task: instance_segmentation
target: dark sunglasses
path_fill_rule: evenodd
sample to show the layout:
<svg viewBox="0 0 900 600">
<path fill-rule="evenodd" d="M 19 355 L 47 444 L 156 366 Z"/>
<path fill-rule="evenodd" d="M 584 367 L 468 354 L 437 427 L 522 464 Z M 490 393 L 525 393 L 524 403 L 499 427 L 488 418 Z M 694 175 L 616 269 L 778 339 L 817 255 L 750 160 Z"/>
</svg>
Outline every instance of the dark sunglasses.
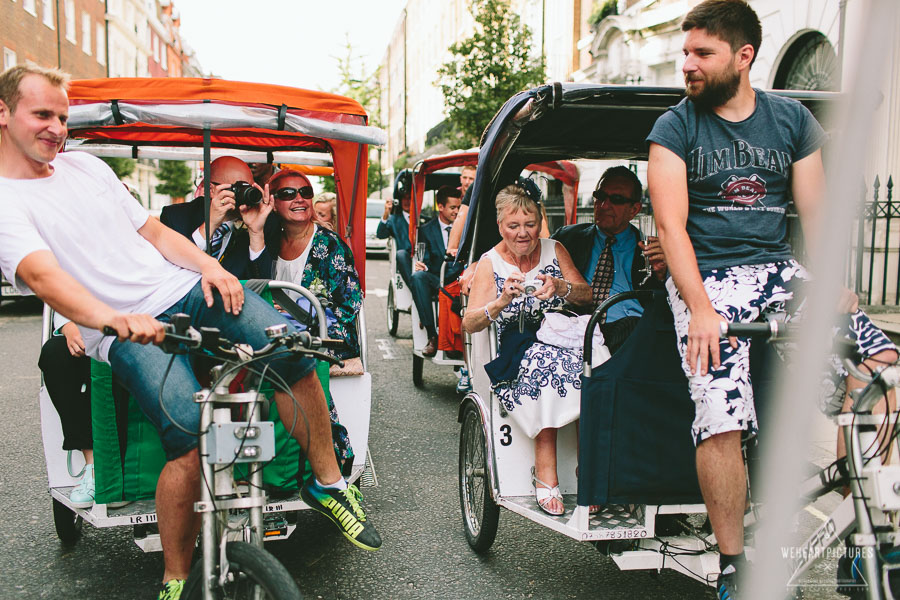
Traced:
<svg viewBox="0 0 900 600">
<path fill-rule="evenodd" d="M 632 204 L 636 202 L 630 198 L 619 194 L 609 194 L 599 189 L 594 191 L 592 195 L 597 203 L 603 203 L 604 201 L 608 201 L 612 204 L 617 205 Z"/>
<path fill-rule="evenodd" d="M 274 192 L 273 196 L 276 200 L 285 201 L 289 201 L 295 199 L 298 194 L 305 199 L 311 199 L 315 196 L 311 186 L 304 186 L 300 188 L 285 187 Z"/>
</svg>

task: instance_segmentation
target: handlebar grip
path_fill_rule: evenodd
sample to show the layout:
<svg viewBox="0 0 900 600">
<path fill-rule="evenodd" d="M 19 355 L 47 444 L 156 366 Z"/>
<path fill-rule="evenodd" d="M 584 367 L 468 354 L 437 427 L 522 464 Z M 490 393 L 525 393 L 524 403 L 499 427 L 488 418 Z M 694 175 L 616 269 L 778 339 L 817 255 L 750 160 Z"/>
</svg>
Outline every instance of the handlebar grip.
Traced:
<svg viewBox="0 0 900 600">
<path fill-rule="evenodd" d="M 113 328 L 110 326 L 107 325 L 103 326 L 102 331 L 103 335 L 110 336 L 118 336 L 118 331 Z"/>
<path fill-rule="evenodd" d="M 784 325 L 778 321 L 772 320 L 767 322 L 735 323 L 721 322 L 720 327 L 720 337 L 753 337 L 766 339 L 775 338 L 782 332 Z"/>
</svg>

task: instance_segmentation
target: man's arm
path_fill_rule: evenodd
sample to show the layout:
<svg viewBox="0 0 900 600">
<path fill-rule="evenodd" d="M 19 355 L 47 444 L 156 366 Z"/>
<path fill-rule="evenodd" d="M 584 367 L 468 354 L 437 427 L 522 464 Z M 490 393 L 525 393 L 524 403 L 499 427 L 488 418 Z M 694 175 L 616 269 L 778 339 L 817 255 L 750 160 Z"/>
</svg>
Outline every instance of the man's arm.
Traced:
<svg viewBox="0 0 900 600">
<path fill-rule="evenodd" d="M 801 224 L 807 253 L 813 255 L 818 251 L 818 243 L 821 225 L 821 211 L 825 190 L 825 177 L 821 149 L 816 151 L 793 164 L 791 176 L 791 188 L 793 199 Z M 854 313 L 858 308 L 858 296 L 848 288 L 842 286 L 837 309 L 843 313 Z"/>
<path fill-rule="evenodd" d="M 724 319 L 714 310 L 703 285 L 692 244 L 686 230 L 688 211 L 687 171 L 684 161 L 673 152 L 658 144 L 651 142 L 648 167 L 648 186 L 661 245 L 664 252 L 669 271 L 691 314 L 686 358 L 693 372 L 696 372 L 698 357 L 700 362 L 700 374 L 706 374 L 710 364 L 717 369 L 719 365 L 719 323 Z"/>
<path fill-rule="evenodd" d="M 229 273 L 213 258 L 202 251 L 186 238 L 160 223 L 158 219 L 151 216 L 137 232 L 148 241 L 168 260 L 174 264 L 201 274 L 203 292 L 208 306 L 212 306 L 213 302 L 212 288 L 217 289 L 221 294 L 226 311 L 239 314 L 243 304 L 243 290 L 238 279 Z"/>
<path fill-rule="evenodd" d="M 108 325 L 117 331 L 119 339 L 141 343 L 162 342 L 164 335 L 163 326 L 150 315 L 120 313 L 94 297 L 86 288 L 60 267 L 50 250 L 40 250 L 31 253 L 21 260 L 17 268 L 16 277 L 20 279 L 40 298 L 60 314 L 85 327 L 101 330 Z"/>
<path fill-rule="evenodd" d="M 825 176 L 820 149 L 792 164 L 791 181 L 791 188 L 793 199 L 801 224 L 808 254 L 816 251 L 820 227 L 821 209 L 825 188 Z"/>
</svg>

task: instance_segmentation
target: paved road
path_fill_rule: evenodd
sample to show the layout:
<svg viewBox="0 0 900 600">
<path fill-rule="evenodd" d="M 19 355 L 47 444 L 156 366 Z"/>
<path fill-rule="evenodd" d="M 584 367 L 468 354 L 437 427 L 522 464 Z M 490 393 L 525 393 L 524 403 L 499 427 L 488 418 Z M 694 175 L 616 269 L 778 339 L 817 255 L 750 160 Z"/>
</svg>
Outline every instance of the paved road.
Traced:
<svg viewBox="0 0 900 600">
<path fill-rule="evenodd" d="M 385 539 L 383 550 L 369 554 L 350 545 L 319 515 L 304 512 L 292 539 L 266 545 L 290 569 L 306 598 L 346 599 L 417 598 L 712 598 L 711 590 L 676 573 L 621 572 L 589 544 L 578 543 L 503 510 L 496 542 L 484 557 L 472 553 L 463 536 L 458 503 L 456 465 L 458 434 L 455 378 L 450 369 L 426 366 L 424 388 L 418 391 L 411 383 L 411 336 L 408 316 L 402 316 L 397 340 L 387 335 L 384 320 L 386 261 L 369 261 L 366 305 L 374 395 L 370 443 L 380 486 L 366 490 L 365 505 Z M 5 435 L 0 440 L 0 562 L 4 567 L 1 598 L 154 598 L 157 579 L 161 573 L 161 555 L 140 553 L 127 529 L 99 530 L 86 526 L 82 539 L 73 547 L 62 547 L 53 528 L 40 435 L 36 398 L 39 381 L 37 366 L 40 318 L 37 304 L 5 302 L 0 309 L 0 355 L 5 376 L 0 379 L 0 404 L 6 417 Z M 822 589 L 808 597 L 829 597 Z"/>
</svg>

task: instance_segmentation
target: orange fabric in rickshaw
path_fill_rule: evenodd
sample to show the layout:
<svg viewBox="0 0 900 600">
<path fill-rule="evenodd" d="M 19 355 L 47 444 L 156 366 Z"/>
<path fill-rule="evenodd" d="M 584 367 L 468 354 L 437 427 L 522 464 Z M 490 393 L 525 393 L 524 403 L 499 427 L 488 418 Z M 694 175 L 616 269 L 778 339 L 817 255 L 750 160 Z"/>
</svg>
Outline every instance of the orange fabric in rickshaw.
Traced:
<svg viewBox="0 0 900 600">
<path fill-rule="evenodd" d="M 213 79 L 187 78 L 102 78 L 72 81 L 68 90 L 70 105 L 112 102 L 155 104 L 194 104 L 208 101 L 214 103 L 278 108 L 284 105 L 287 113 L 337 123 L 367 125 L 367 114 L 358 101 L 334 94 L 276 85 Z M 212 146 L 254 150 L 314 150 L 331 152 L 339 203 L 337 232 L 351 248 L 361 284 L 365 290 L 365 211 L 367 192 L 368 146 L 354 142 L 311 136 L 300 133 L 267 129 L 244 128 L 240 129 L 221 129 L 211 132 Z M 69 129 L 69 137 L 138 145 L 143 144 L 202 145 L 203 135 L 202 127 L 180 127 L 140 123 Z"/>
<path fill-rule="evenodd" d="M 444 351 L 463 351 L 461 319 L 451 308 L 452 300 L 443 293 L 439 293 L 439 306 L 438 349 Z M 460 286 L 458 279 L 448 284 L 444 288 L 450 295 L 458 297 L 460 293 Z"/>
</svg>

